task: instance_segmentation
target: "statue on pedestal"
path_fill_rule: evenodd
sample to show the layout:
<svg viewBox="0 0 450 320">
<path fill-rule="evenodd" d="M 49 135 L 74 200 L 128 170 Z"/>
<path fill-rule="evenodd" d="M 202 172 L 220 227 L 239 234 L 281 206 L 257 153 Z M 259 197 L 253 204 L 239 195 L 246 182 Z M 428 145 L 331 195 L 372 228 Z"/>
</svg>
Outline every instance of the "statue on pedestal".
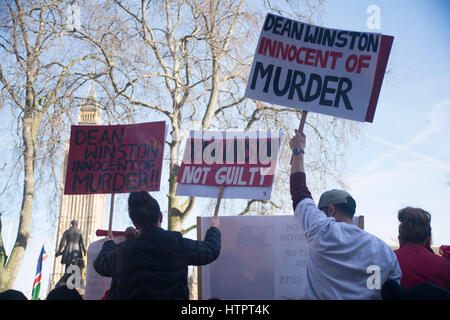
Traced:
<svg viewBox="0 0 450 320">
<path fill-rule="evenodd" d="M 68 273 L 68 268 L 73 265 L 78 267 L 81 275 L 84 267 L 84 257 L 86 253 L 86 249 L 84 244 L 83 237 L 81 231 L 77 226 L 78 224 L 77 220 L 72 220 L 70 228 L 64 232 L 57 251 L 55 257 L 62 255 L 61 264 L 66 264 L 65 273 L 55 286 L 57 287 L 66 284 L 68 279 L 72 273 Z"/>
</svg>

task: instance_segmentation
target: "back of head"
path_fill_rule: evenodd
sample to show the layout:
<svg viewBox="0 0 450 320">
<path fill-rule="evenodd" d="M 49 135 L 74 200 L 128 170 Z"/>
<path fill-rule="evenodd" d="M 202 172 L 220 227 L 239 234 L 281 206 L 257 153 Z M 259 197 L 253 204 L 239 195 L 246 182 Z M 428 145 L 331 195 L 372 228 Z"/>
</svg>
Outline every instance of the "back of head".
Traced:
<svg viewBox="0 0 450 320">
<path fill-rule="evenodd" d="M 407 290 L 405 289 L 394 280 L 388 280 L 381 286 L 381 296 L 383 300 L 450 300 L 450 290 L 439 286 L 434 283 L 430 282 L 424 282 L 411 287 Z"/>
<path fill-rule="evenodd" d="M 21 292 L 16 290 L 10 289 L 11 290 L 7 290 L 0 293 L 0 300 L 28 300 L 25 295 Z"/>
<path fill-rule="evenodd" d="M 83 300 L 83 299 L 76 289 L 69 289 L 66 285 L 62 285 L 55 288 L 51 291 L 49 293 L 46 299 L 47 300 Z"/>
<path fill-rule="evenodd" d="M 419 208 L 406 207 L 398 211 L 398 218 L 400 222 L 399 229 L 399 237 L 403 243 L 410 243 L 423 244 L 426 242 L 427 238 L 431 237 L 431 215 L 426 211 Z"/>
<path fill-rule="evenodd" d="M 128 201 L 128 210 L 130 218 L 134 224 L 144 229 L 156 226 L 160 217 L 160 208 L 158 203 L 149 193 L 145 191 L 139 192 L 131 192 Z"/>
<path fill-rule="evenodd" d="M 347 192 L 343 190 L 332 189 L 323 193 L 320 198 L 318 205 L 319 209 L 325 208 L 332 204 L 342 214 L 349 218 L 353 218 L 356 210 L 356 203 L 353 197 Z"/>
<path fill-rule="evenodd" d="M 450 290 L 439 286 L 437 284 L 430 282 L 425 282 L 416 285 L 408 289 L 404 296 L 404 300 L 450 300 Z"/>
<path fill-rule="evenodd" d="M 390 279 L 385 282 L 382 285 L 380 293 L 383 300 L 399 300 L 403 299 L 404 294 L 405 295 L 406 291 L 403 287 L 394 280 Z"/>
</svg>

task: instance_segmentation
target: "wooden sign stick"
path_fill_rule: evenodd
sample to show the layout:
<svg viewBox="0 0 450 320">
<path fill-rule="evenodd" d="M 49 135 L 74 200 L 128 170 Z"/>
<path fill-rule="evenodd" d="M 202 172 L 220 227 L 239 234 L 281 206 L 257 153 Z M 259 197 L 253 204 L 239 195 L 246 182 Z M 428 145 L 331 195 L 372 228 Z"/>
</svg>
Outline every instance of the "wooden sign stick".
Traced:
<svg viewBox="0 0 450 320">
<path fill-rule="evenodd" d="M 306 119 L 308 112 L 306 111 L 302 111 L 302 115 L 300 120 L 300 124 L 298 130 L 301 132 L 303 132 L 304 127 L 306 120 Z"/>
<path fill-rule="evenodd" d="M 113 219 L 114 203 L 114 198 L 115 194 L 113 192 L 111 195 L 110 212 L 109 223 L 108 232 L 107 236 L 111 238 L 112 238 L 112 223 Z"/>
<path fill-rule="evenodd" d="M 218 215 L 219 210 L 222 197 L 223 197 L 224 187 L 225 186 L 220 186 L 219 192 L 216 204 L 215 210 L 214 217 L 217 217 Z"/>
</svg>

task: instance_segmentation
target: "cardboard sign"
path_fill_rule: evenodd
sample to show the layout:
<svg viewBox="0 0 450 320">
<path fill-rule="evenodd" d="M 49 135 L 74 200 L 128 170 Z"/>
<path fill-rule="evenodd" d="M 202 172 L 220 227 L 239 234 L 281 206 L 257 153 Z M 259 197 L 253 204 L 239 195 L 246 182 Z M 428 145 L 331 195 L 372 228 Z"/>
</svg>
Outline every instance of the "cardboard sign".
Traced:
<svg viewBox="0 0 450 320">
<path fill-rule="evenodd" d="M 64 194 L 123 193 L 138 191 L 156 191 L 160 189 L 161 172 L 165 141 L 166 126 L 165 121 L 127 125 L 97 126 L 72 126 Z"/>
<path fill-rule="evenodd" d="M 308 246 L 303 233 L 297 219 L 292 214 L 280 216 L 221 216 L 221 253 L 217 260 L 208 265 L 199 267 L 199 299 L 207 300 L 213 298 L 224 300 L 258 300 L 273 299 L 282 300 L 303 299 L 302 293 L 307 280 L 306 267 L 308 252 Z M 197 240 L 204 239 L 207 230 L 212 217 L 197 217 Z M 354 216 L 354 224 L 362 227 L 359 223 L 364 216 Z"/>
<path fill-rule="evenodd" d="M 85 271 L 86 282 L 85 291 L 85 300 L 100 300 L 104 296 L 106 291 L 110 288 L 111 278 L 102 276 L 95 271 L 93 264 L 95 260 L 100 252 L 102 247 L 105 241 L 106 240 L 103 239 L 90 243 L 87 252 L 87 261 Z M 126 239 L 122 231 L 122 233 L 113 232 L 113 239 L 116 243 L 120 243 Z"/>
<path fill-rule="evenodd" d="M 177 179 L 178 185 L 176 195 L 183 195 L 213 197 L 217 197 L 219 187 L 225 187 L 223 197 L 228 198 L 255 199 L 269 199 L 279 152 L 281 140 L 281 133 L 262 132 L 192 131 L 190 136 L 187 140 L 183 159 Z"/>
<path fill-rule="evenodd" d="M 268 13 L 266 17 L 255 54 L 245 94 L 246 97 L 293 108 L 354 120 L 372 122 L 393 39 L 393 37 L 374 33 L 337 30 L 308 24 Z"/>
</svg>

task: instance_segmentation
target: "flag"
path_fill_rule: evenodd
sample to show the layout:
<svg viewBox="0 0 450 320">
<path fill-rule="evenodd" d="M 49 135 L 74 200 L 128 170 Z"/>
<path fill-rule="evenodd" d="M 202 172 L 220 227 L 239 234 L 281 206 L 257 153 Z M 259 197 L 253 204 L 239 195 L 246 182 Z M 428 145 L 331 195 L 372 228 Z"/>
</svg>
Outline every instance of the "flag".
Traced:
<svg viewBox="0 0 450 320">
<path fill-rule="evenodd" d="M 37 264 L 37 267 L 35 279 L 33 284 L 32 295 L 32 299 L 35 300 L 39 300 L 40 284 L 42 275 L 41 270 L 42 272 L 42 263 L 48 256 L 45 250 L 43 245 L 41 250 Z"/>
</svg>

